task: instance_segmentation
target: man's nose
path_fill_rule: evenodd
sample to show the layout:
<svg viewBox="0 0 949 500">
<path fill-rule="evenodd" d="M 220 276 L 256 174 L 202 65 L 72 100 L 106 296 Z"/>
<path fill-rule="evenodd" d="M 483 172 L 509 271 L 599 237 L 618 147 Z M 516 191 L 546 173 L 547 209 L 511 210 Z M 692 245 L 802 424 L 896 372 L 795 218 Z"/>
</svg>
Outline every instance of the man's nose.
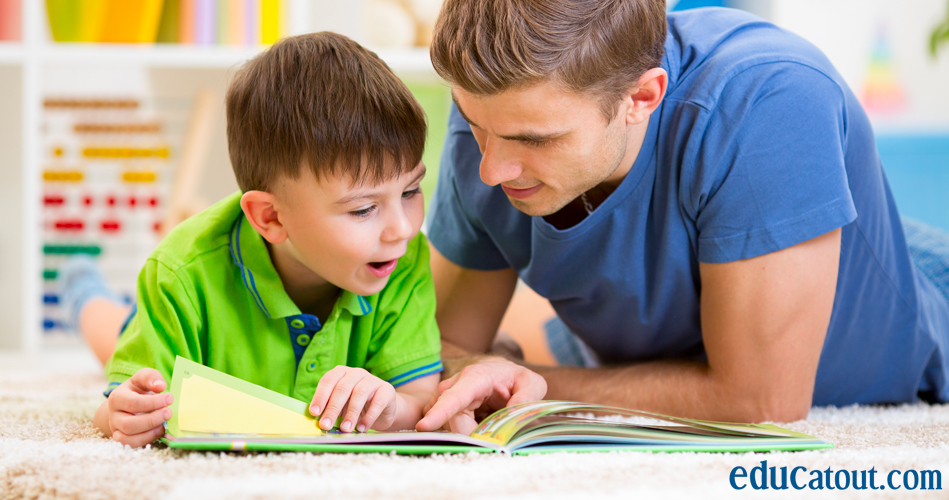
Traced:
<svg viewBox="0 0 949 500">
<path fill-rule="evenodd" d="M 482 152 L 482 159 L 480 165 L 480 176 L 482 181 L 489 186 L 493 186 L 516 179 L 521 175 L 522 169 L 516 156 L 512 154 L 511 148 L 501 139 L 487 137 Z"/>
</svg>

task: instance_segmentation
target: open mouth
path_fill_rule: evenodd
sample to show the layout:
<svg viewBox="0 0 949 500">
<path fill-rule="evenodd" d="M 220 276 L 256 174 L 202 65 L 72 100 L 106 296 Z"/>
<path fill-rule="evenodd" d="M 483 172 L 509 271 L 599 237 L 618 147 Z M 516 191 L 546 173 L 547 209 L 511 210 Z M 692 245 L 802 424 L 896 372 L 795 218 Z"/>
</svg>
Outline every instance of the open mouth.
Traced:
<svg viewBox="0 0 949 500">
<path fill-rule="evenodd" d="M 367 264 L 367 267 L 372 274 L 377 277 L 385 277 L 392 273 L 396 266 L 398 259 L 393 259 L 393 260 L 378 262 L 371 262 Z"/>
</svg>

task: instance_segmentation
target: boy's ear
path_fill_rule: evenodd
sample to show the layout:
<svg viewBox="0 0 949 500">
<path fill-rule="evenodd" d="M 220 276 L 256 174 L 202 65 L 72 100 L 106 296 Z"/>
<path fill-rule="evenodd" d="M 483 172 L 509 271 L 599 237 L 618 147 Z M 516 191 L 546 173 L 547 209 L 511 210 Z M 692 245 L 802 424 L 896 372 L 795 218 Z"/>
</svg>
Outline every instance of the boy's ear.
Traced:
<svg viewBox="0 0 949 500">
<path fill-rule="evenodd" d="M 249 222 L 260 235 L 271 244 L 279 244 L 288 238 L 284 225 L 280 221 L 273 194 L 262 191 L 247 191 L 242 196 L 240 202 L 241 208 Z"/>
</svg>

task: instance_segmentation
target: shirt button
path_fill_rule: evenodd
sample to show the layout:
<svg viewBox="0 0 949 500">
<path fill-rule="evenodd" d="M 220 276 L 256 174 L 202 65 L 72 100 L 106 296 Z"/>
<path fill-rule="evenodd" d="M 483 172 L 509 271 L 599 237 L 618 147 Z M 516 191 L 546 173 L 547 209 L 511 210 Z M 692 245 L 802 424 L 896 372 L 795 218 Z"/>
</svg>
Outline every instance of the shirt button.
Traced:
<svg viewBox="0 0 949 500">
<path fill-rule="evenodd" d="M 307 366 L 307 371 L 311 372 L 315 371 L 317 366 L 316 363 L 309 363 Z"/>
<path fill-rule="evenodd" d="M 305 327 L 305 323 L 302 320 L 298 319 L 294 319 L 289 323 L 292 327 L 297 329 L 301 329 Z M 300 345 L 304 345 L 306 344 L 302 344 Z"/>
<path fill-rule="evenodd" d="M 310 336 L 304 333 L 297 336 L 296 339 L 297 344 L 301 346 L 307 346 L 311 340 Z"/>
</svg>

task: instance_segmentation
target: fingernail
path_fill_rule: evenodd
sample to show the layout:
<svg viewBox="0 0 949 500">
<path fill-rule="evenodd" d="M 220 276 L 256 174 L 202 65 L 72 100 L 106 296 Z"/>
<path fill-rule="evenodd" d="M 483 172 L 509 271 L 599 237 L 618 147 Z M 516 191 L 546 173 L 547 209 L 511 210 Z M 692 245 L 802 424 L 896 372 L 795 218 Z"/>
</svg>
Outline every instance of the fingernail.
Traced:
<svg viewBox="0 0 949 500">
<path fill-rule="evenodd" d="M 166 421 L 171 418 L 172 414 L 171 410 L 169 409 L 165 409 L 162 415 L 164 420 L 166 420 Z"/>
<path fill-rule="evenodd" d="M 312 406 L 311 405 L 310 410 L 311 415 L 318 415 L 320 414 L 320 410 L 319 406 Z"/>
<path fill-rule="evenodd" d="M 366 426 L 363 424 L 359 424 L 361 425 L 357 426 L 357 430 L 360 432 L 365 432 L 366 430 Z"/>
<path fill-rule="evenodd" d="M 345 432 L 350 432 L 352 429 L 352 423 L 348 421 L 344 421 L 341 425 L 341 429 Z"/>
<path fill-rule="evenodd" d="M 329 430 L 332 426 L 332 422 L 329 418 L 325 418 L 320 421 L 320 426 L 326 430 Z"/>
<path fill-rule="evenodd" d="M 170 405 L 173 401 L 173 397 L 171 394 L 167 394 L 169 395 L 166 395 L 165 400 L 166 404 Z"/>
</svg>

